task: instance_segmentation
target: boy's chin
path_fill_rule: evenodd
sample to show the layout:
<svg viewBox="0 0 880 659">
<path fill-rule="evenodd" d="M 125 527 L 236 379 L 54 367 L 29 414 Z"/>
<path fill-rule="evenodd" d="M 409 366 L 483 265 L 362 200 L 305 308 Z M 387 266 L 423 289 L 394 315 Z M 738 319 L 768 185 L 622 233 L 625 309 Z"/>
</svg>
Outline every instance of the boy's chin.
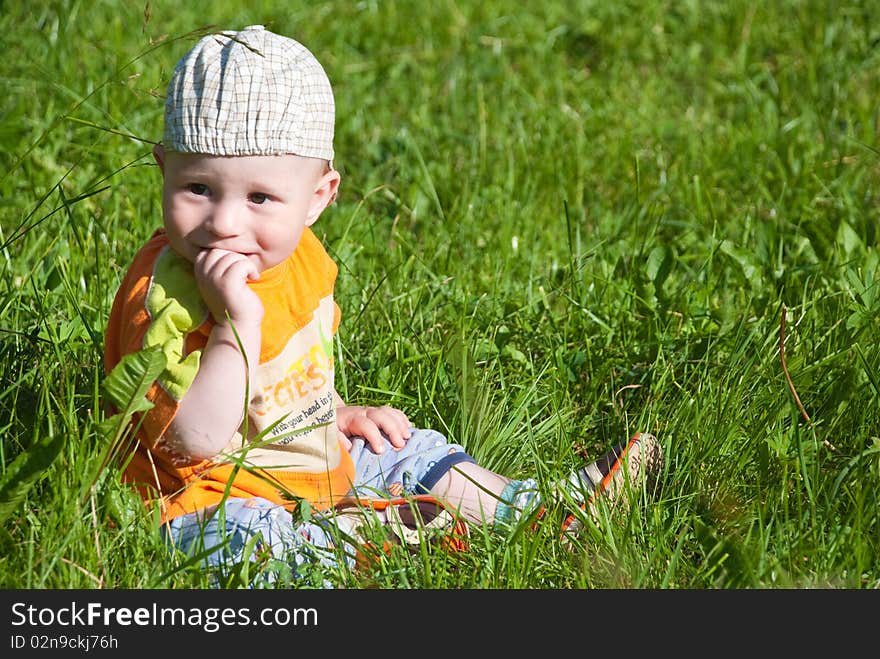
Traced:
<svg viewBox="0 0 880 659">
<path fill-rule="evenodd" d="M 189 262 L 194 263 L 195 259 L 195 255 L 188 252 L 180 249 L 171 244 L 170 246 L 172 251 L 180 257 Z"/>
</svg>

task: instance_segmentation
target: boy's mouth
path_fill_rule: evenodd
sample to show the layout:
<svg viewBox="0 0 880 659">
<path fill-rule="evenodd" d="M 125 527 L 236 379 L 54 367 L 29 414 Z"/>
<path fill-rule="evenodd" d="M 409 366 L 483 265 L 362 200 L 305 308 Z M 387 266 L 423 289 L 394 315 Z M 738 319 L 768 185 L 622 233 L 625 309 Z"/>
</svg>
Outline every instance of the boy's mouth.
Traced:
<svg viewBox="0 0 880 659">
<path fill-rule="evenodd" d="M 211 245 L 207 246 L 201 245 L 196 245 L 196 249 L 199 251 L 205 251 L 220 250 L 240 255 L 249 258 L 256 255 L 256 252 L 231 247 L 216 245 Z"/>
</svg>

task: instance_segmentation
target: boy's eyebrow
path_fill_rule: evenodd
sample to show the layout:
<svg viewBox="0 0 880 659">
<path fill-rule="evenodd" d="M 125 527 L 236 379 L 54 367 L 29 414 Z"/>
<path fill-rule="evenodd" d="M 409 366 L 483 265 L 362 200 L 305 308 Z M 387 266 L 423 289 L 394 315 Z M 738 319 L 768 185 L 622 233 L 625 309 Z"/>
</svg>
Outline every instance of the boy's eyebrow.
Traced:
<svg viewBox="0 0 880 659">
<path fill-rule="evenodd" d="M 253 179 L 249 179 L 246 175 L 238 179 L 240 183 L 247 187 L 275 194 L 280 194 L 282 190 L 286 188 L 285 182 L 279 181 L 268 181 L 263 178 Z M 203 168 L 198 162 L 179 166 L 176 171 L 176 176 L 187 180 L 200 178 L 211 179 L 215 174 L 209 169 Z"/>
</svg>

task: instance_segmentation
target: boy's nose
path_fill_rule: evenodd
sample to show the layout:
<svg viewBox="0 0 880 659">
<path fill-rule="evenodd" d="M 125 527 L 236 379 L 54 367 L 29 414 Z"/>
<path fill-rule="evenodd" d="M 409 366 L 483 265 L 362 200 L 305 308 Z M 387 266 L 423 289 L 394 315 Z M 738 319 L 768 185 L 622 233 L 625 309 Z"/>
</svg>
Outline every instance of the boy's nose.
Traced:
<svg viewBox="0 0 880 659">
<path fill-rule="evenodd" d="M 240 223 L 235 210 L 230 204 L 216 204 L 211 213 L 207 221 L 207 227 L 211 232 L 219 237 L 229 237 L 237 235 L 240 230 Z"/>
</svg>

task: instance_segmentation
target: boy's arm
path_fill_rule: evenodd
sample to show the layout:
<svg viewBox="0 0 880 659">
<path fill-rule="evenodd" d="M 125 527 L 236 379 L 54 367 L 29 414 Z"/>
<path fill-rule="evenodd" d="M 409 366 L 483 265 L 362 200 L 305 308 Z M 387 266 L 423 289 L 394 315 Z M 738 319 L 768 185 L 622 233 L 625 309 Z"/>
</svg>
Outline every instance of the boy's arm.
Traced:
<svg viewBox="0 0 880 659">
<path fill-rule="evenodd" d="M 165 433 L 168 448 L 174 452 L 198 460 L 210 459 L 222 451 L 228 444 L 243 421 L 245 409 L 247 375 L 244 361 L 231 326 L 227 324 L 216 324 L 203 350 L 197 375 L 181 400 L 177 411 Z M 248 356 L 248 363 L 254 368 L 259 357 L 260 327 L 253 328 L 237 323 L 235 328 Z"/>
<path fill-rule="evenodd" d="M 334 396 L 340 440 L 347 451 L 352 447 L 351 437 L 362 436 L 376 453 L 382 453 L 385 449 L 383 434 L 395 448 L 402 448 L 411 435 L 411 424 L 405 413 L 398 409 L 388 406 L 374 407 L 346 405 L 334 388 Z"/>
<path fill-rule="evenodd" d="M 259 363 L 263 306 L 257 295 L 247 287 L 247 280 L 259 278 L 257 270 L 244 256 L 223 250 L 214 249 L 201 252 L 195 261 L 194 270 L 201 294 L 216 322 L 201 355 L 198 373 L 180 402 L 178 409 L 165 434 L 169 449 L 197 460 L 212 458 L 225 448 L 240 426 L 245 414 L 249 381 L 248 371 L 235 334 L 240 340 L 252 375 Z"/>
</svg>

